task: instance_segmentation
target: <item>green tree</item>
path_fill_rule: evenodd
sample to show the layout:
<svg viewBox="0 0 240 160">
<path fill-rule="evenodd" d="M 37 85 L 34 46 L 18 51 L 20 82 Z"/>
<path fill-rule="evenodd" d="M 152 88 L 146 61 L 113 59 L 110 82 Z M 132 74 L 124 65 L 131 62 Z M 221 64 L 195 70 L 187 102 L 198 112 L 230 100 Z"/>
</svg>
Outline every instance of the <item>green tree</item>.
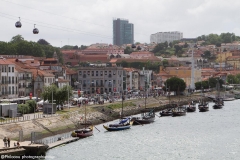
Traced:
<svg viewBox="0 0 240 160">
<path fill-rule="evenodd" d="M 10 43 L 18 43 L 25 40 L 24 39 L 22 36 L 18 34 L 19 35 L 17 35 L 13 37 L 12 38 L 10 41 Z"/>
<path fill-rule="evenodd" d="M 176 45 L 174 46 L 175 50 L 175 54 L 177 55 L 182 53 L 182 47 L 178 46 L 180 45 Z"/>
<path fill-rule="evenodd" d="M 65 101 L 69 100 L 68 99 L 68 95 L 70 98 L 72 95 L 72 88 L 69 86 L 65 86 L 61 88 L 58 88 L 55 84 L 51 84 L 53 85 L 47 86 L 44 87 L 44 91 L 41 95 L 41 96 L 44 100 L 44 101 L 48 100 L 51 104 L 52 102 L 52 100 L 56 102 L 56 105 L 63 105 Z"/>
<path fill-rule="evenodd" d="M 157 44 L 154 48 L 152 52 L 155 53 L 159 52 L 165 49 L 165 45 L 162 43 L 158 43 L 160 44 Z"/>
<path fill-rule="evenodd" d="M 34 100 L 29 100 L 25 103 L 27 104 L 29 109 L 29 113 L 34 113 L 36 108 L 36 101 Z"/>
<path fill-rule="evenodd" d="M 179 92 L 177 91 L 182 92 L 184 91 L 186 87 L 186 83 L 181 79 L 177 77 L 173 77 L 168 79 L 167 79 L 165 83 L 165 87 L 166 85 L 169 89 L 170 87 L 170 91 L 175 91 L 177 93 Z"/>
<path fill-rule="evenodd" d="M 211 52 L 207 50 L 205 51 L 204 52 L 201 56 L 204 58 L 210 58 L 211 56 Z"/>
<path fill-rule="evenodd" d="M 164 48 L 168 48 L 168 42 L 166 40 L 164 43 Z"/>
<path fill-rule="evenodd" d="M 128 46 L 124 49 L 124 54 L 128 54 L 132 53 L 132 49 Z"/>
<path fill-rule="evenodd" d="M 77 45 L 72 48 L 74 49 L 78 49 L 78 46 Z"/>
<path fill-rule="evenodd" d="M 81 45 L 80 49 L 83 50 L 87 48 L 89 46 Z"/>
<path fill-rule="evenodd" d="M 37 42 L 38 44 L 45 45 L 50 45 L 50 43 L 43 39 L 39 39 Z"/>
<path fill-rule="evenodd" d="M 173 43 L 171 41 L 169 44 L 170 48 L 174 47 L 173 46 Z"/>
<path fill-rule="evenodd" d="M 169 65 L 169 63 L 167 59 L 164 59 L 162 62 L 163 66 L 165 67 Z"/>
</svg>

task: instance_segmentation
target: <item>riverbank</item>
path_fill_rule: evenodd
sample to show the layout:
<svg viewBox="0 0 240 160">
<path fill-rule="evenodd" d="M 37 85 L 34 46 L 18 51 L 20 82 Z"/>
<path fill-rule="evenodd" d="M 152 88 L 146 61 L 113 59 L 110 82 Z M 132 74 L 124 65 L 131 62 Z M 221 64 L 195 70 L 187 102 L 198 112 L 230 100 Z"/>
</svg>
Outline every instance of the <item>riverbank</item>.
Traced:
<svg viewBox="0 0 240 160">
<path fill-rule="evenodd" d="M 59 134 L 68 132 L 74 130 L 74 129 L 84 127 L 78 124 L 84 121 L 84 115 L 85 111 L 83 106 L 79 108 L 77 107 L 70 110 L 66 109 L 62 113 L 52 117 L 48 117 L 26 121 L 21 122 L 17 122 L 6 124 L 2 124 L 0 130 L 0 138 L 7 137 L 15 140 L 19 140 L 19 131 L 23 131 L 23 141 L 30 140 L 30 136 L 32 132 L 39 132 L 37 139 L 41 139 L 45 137 L 53 136 Z M 109 103 L 101 105 L 91 105 L 87 106 L 87 121 L 89 121 L 95 125 L 114 120 L 119 118 L 119 114 L 121 110 L 122 102 Z M 141 109 L 145 108 L 145 98 L 140 98 L 138 99 L 125 100 L 123 104 L 124 108 L 124 116 L 129 116 L 134 115 L 140 113 Z M 146 99 L 146 108 L 155 108 L 156 112 L 164 109 L 168 107 L 169 98 L 164 96 L 154 98 L 150 97 Z M 180 100 L 180 104 L 188 104 L 192 100 L 197 100 L 200 98 L 199 94 L 196 94 L 192 96 L 180 96 L 182 97 L 171 96 L 171 102 L 175 100 L 175 102 Z"/>
</svg>

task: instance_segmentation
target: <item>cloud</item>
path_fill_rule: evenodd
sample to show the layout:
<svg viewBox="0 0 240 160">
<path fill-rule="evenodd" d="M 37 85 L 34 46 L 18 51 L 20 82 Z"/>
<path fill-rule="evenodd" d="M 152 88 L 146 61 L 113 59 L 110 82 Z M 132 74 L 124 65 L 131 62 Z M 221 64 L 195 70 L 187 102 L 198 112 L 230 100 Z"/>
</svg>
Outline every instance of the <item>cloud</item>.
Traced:
<svg viewBox="0 0 240 160">
<path fill-rule="evenodd" d="M 164 31 L 178 31 L 183 32 L 183 36 L 187 38 L 199 36 L 205 34 L 215 33 L 219 34 L 223 32 L 233 32 L 237 35 L 240 35 L 238 9 L 240 6 L 240 1 L 230 0 L 227 1 L 221 0 L 149 0 L 73 0 L 68 1 L 62 0 L 33 0 L 29 1 L 19 0 L 0 0 L 1 36 L 0 41 L 9 41 L 14 35 L 21 34 L 27 40 L 36 41 L 41 38 L 46 40 L 54 46 L 68 45 L 88 45 L 94 43 L 112 43 L 112 22 L 113 18 L 121 18 L 128 19 L 130 23 L 133 23 L 135 28 L 135 42 L 145 42 L 149 43 L 151 34 Z M 21 29 L 17 29 L 13 26 L 20 16 L 21 17 L 23 26 Z M 39 30 L 39 35 L 33 35 L 32 31 L 34 23 Z"/>
</svg>

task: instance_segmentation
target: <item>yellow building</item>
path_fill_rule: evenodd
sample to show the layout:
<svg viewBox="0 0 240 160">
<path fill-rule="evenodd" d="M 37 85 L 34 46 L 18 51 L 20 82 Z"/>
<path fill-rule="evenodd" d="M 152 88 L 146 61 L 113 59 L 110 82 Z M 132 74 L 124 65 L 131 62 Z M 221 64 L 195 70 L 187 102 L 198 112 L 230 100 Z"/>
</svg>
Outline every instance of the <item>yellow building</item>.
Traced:
<svg viewBox="0 0 240 160">
<path fill-rule="evenodd" d="M 217 57 L 216 62 L 220 63 L 225 62 L 228 57 L 232 56 L 232 53 L 230 52 L 221 52 L 217 54 L 216 57 Z"/>
<path fill-rule="evenodd" d="M 165 72 L 169 75 L 171 76 L 175 76 L 182 79 L 186 84 L 186 85 L 188 88 L 191 84 L 191 67 L 167 67 L 164 69 L 160 68 L 160 73 L 164 71 Z M 194 83 L 201 81 L 201 69 L 194 69 Z"/>
<path fill-rule="evenodd" d="M 233 66 L 234 69 L 238 69 L 239 71 L 240 67 L 240 56 L 232 56 L 228 57 L 226 61 L 228 65 L 229 63 L 232 67 Z"/>
</svg>

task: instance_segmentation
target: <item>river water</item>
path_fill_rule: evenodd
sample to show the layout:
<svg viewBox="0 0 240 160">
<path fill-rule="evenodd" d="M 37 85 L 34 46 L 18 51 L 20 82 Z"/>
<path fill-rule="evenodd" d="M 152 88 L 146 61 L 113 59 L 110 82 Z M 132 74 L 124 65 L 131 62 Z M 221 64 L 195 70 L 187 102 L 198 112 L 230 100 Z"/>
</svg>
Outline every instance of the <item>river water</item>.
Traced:
<svg viewBox="0 0 240 160">
<path fill-rule="evenodd" d="M 183 117 L 157 117 L 154 123 L 141 126 L 132 126 L 132 128 L 128 130 L 115 132 L 107 132 L 101 125 L 95 126 L 102 132 L 94 131 L 94 136 L 90 137 L 62 146 L 49 150 L 46 154 L 46 156 L 54 157 L 54 159 L 63 160 L 126 160 L 184 160 L 188 159 L 211 160 L 229 160 L 240 159 L 240 108 L 239 104 L 240 100 L 233 101 L 225 102 L 225 106 L 221 109 L 216 110 L 212 108 L 213 103 L 210 103 L 210 110 L 207 112 L 201 112 L 187 113 L 187 115 Z"/>
</svg>

